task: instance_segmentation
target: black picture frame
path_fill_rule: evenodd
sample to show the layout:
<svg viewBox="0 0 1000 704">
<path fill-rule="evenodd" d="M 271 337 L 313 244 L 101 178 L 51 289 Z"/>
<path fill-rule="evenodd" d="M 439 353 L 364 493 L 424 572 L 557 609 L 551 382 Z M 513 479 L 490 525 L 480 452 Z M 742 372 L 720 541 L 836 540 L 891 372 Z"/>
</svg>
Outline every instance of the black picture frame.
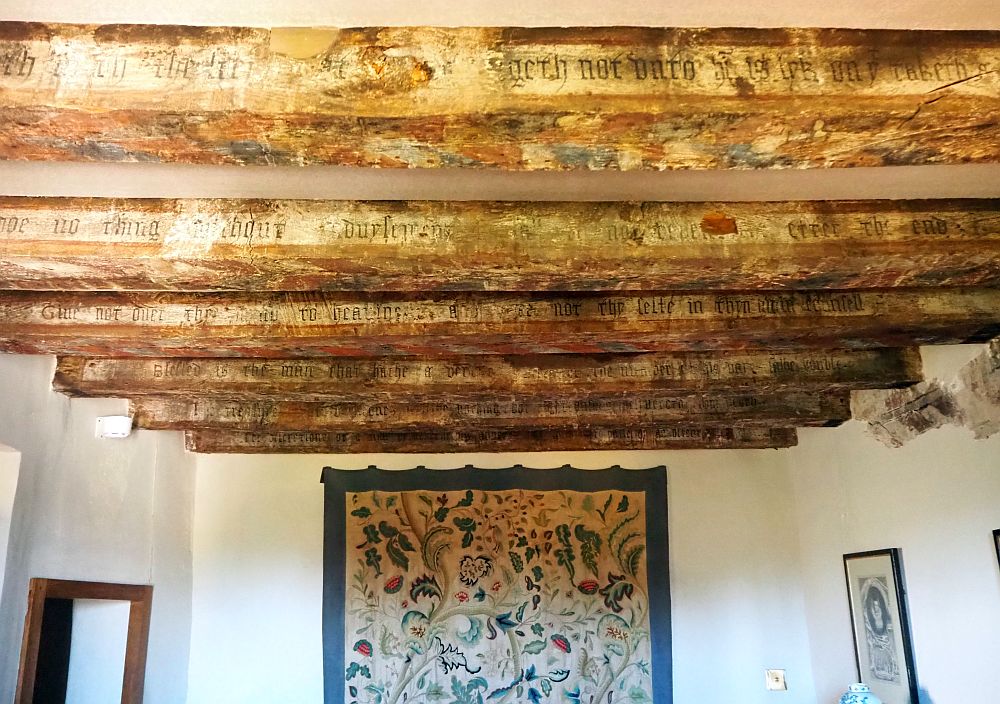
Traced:
<svg viewBox="0 0 1000 704">
<path fill-rule="evenodd" d="M 858 681 L 866 684 L 886 704 L 918 704 L 918 690 L 911 638 L 905 586 L 902 575 L 901 552 L 897 547 L 846 554 L 843 558 Z"/>
<path fill-rule="evenodd" d="M 1000 566 L 1000 528 L 993 530 L 993 541 L 995 550 L 997 556 L 998 566 Z"/>
</svg>

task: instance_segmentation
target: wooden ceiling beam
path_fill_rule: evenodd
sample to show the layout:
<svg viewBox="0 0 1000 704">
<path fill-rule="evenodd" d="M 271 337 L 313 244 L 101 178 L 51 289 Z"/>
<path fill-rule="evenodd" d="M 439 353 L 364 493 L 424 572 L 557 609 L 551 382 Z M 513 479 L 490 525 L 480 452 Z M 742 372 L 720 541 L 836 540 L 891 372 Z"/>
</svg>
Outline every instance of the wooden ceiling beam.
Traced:
<svg viewBox="0 0 1000 704">
<path fill-rule="evenodd" d="M 929 289 L 851 292 L 721 293 L 655 292 L 637 294 L 597 293 L 554 295 L 531 293 L 409 295 L 349 294 L 197 294 L 0 292 L 0 350 L 9 352 L 93 356 L 381 356 L 427 354 L 502 354 L 619 352 L 900 346 L 988 340 L 1000 332 L 1000 289 Z"/>
<path fill-rule="evenodd" d="M 138 397 L 130 400 L 130 412 L 137 427 L 148 429 L 192 430 L 197 429 L 250 430 L 259 432 L 385 430 L 429 431 L 443 428 L 466 431 L 488 428 L 518 429 L 605 426 L 633 427 L 659 423 L 685 423 L 709 426 L 761 425 L 772 426 L 836 426 L 851 418 L 850 392 L 717 393 L 683 396 L 639 391 L 605 395 L 584 392 L 543 398 L 511 394 L 482 395 L 468 400 L 449 396 L 413 399 L 401 394 L 394 397 L 360 399 L 356 401 L 299 401 L 270 397 L 243 398 L 195 397 Z"/>
<path fill-rule="evenodd" d="M 792 447 L 797 443 L 796 430 L 789 428 L 762 428 L 758 427 L 710 428 L 687 425 L 659 425 L 653 426 L 592 428 L 580 429 L 434 431 L 430 432 L 388 431 L 285 432 L 271 433 L 200 430 L 186 432 L 186 443 L 189 450 L 202 453 L 416 453 L 507 452 L 598 450 L 740 449 L 758 449 Z"/>
<path fill-rule="evenodd" d="M 1000 285 L 1000 199 L 735 203 L 409 202 L 185 199 L 121 199 L 0 197 L 0 279 L 8 289 L 44 290 L 283 291 L 336 290 L 420 291 L 503 290 L 806 289 Z"/>
<path fill-rule="evenodd" d="M 277 359 L 259 358 L 109 358 L 59 357 L 53 383 L 55 389 L 72 396 L 134 397 L 138 395 L 170 395 L 189 397 L 207 394 L 238 398 L 252 398 L 267 395 L 293 400 L 354 401 L 443 396 L 472 401 L 482 396 L 512 394 L 547 398 L 585 392 L 596 394 L 642 393 L 679 394 L 729 391 L 774 392 L 892 388 L 908 386 L 923 380 L 921 359 L 917 348 L 853 350 L 792 350 L 785 352 L 709 352 L 603 355 L 476 356 L 447 358 L 392 358 Z"/>
<path fill-rule="evenodd" d="M 1000 161 L 1000 36 L 999 32 L 800 29 L 517 28 L 446 28 L 272 29 L 130 25 L 78 25 L 5 22 L 0 25 L 0 159 L 423 167 L 496 167 L 514 170 L 833 167 Z"/>
</svg>

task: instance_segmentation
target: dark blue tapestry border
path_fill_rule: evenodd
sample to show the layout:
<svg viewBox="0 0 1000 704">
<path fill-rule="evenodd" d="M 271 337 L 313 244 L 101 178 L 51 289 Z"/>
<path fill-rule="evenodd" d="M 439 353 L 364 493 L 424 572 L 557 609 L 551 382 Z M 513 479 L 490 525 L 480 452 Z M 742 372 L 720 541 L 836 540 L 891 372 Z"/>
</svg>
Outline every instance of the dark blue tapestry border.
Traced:
<svg viewBox="0 0 1000 704">
<path fill-rule="evenodd" d="M 326 466 L 321 477 L 325 487 L 323 617 L 324 704 L 344 704 L 345 677 L 344 606 L 346 597 L 345 560 L 346 505 L 345 494 L 349 492 L 426 490 L 433 491 L 521 489 L 543 491 L 616 491 L 646 492 L 647 581 L 650 598 L 650 626 L 652 649 L 653 699 L 656 704 L 672 704 L 672 652 L 668 560 L 666 473 L 664 466 L 641 470 L 633 470 L 616 467 L 600 470 L 578 470 L 567 465 L 557 469 L 533 469 L 517 466 L 501 469 L 481 469 L 470 466 L 452 470 L 432 470 L 421 466 L 411 470 L 384 470 L 371 466 L 365 470 L 339 470 Z"/>
</svg>

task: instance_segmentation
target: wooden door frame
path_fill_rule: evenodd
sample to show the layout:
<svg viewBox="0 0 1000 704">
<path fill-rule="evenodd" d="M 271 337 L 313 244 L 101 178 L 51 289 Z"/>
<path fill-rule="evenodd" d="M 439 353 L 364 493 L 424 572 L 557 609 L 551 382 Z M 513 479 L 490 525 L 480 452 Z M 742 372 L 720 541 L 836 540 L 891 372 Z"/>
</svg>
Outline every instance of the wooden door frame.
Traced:
<svg viewBox="0 0 1000 704">
<path fill-rule="evenodd" d="M 149 585 L 122 584 L 41 578 L 31 578 L 29 585 L 28 603 L 25 620 L 15 704 L 32 704 L 34 693 L 43 615 L 47 599 L 129 601 L 130 606 L 122 689 L 121 704 L 142 704 L 153 586 Z"/>
</svg>

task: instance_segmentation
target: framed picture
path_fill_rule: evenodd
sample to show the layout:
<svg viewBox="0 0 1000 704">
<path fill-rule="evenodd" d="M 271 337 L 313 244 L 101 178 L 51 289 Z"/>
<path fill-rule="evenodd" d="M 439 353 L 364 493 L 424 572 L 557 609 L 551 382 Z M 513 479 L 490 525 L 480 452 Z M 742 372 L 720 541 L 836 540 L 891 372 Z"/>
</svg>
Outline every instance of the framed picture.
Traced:
<svg viewBox="0 0 1000 704">
<path fill-rule="evenodd" d="M 859 680 L 866 684 L 886 704 L 918 704 L 918 695 L 899 549 L 893 548 L 843 555 Z"/>
<path fill-rule="evenodd" d="M 994 546 L 997 554 L 998 564 L 1000 564 L 1000 528 L 993 531 Z"/>
<path fill-rule="evenodd" d="M 671 639 L 666 517 L 666 474 L 663 467 L 646 470 L 527 469 L 519 466 L 500 470 L 476 469 L 387 471 L 375 468 L 355 472 L 325 468 L 324 609 L 325 704 L 391 704 L 439 702 L 530 704 L 631 702 L 635 704 L 671 703 Z"/>
</svg>

